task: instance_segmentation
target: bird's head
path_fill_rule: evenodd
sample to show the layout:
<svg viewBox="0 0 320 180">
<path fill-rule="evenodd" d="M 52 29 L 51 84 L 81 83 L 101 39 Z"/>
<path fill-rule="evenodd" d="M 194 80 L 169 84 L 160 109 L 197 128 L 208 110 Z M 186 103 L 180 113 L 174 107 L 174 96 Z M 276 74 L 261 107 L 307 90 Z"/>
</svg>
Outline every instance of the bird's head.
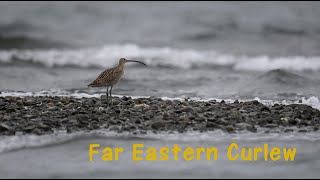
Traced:
<svg viewBox="0 0 320 180">
<path fill-rule="evenodd" d="M 122 58 L 119 60 L 119 64 L 124 64 L 128 62 L 135 62 L 140 63 L 146 66 L 148 66 L 144 63 L 136 60 L 128 60 L 124 58 Z"/>
<path fill-rule="evenodd" d="M 125 64 L 126 63 L 126 59 L 125 58 L 121 58 L 119 61 L 119 64 Z"/>
</svg>

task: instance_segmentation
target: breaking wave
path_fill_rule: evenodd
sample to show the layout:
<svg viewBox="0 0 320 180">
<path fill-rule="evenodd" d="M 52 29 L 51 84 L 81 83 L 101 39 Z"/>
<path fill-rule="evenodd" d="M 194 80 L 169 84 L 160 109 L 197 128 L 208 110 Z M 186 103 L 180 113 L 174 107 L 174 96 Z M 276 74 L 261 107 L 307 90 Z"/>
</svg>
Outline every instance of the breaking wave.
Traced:
<svg viewBox="0 0 320 180">
<path fill-rule="evenodd" d="M 133 44 L 127 44 L 123 45 L 106 45 L 101 47 L 97 47 L 74 49 L 55 49 L 19 50 L 15 49 L 11 50 L 0 50 L 0 62 L 5 64 L 9 63 L 14 64 L 17 62 L 31 62 L 39 64 L 42 64 L 47 67 L 62 66 L 93 67 L 108 67 L 118 64 L 117 60 L 121 57 L 133 58 L 141 60 L 145 62 L 152 67 L 168 67 L 188 69 L 197 68 L 211 68 L 228 67 L 235 70 L 264 71 L 268 71 L 276 69 L 281 69 L 301 71 L 309 70 L 316 71 L 320 70 L 320 57 L 306 57 L 302 56 L 286 57 L 270 57 L 265 55 L 250 57 L 252 56 L 226 54 L 222 54 L 215 51 L 201 51 L 189 49 L 175 49 L 167 47 L 143 47 Z"/>
</svg>

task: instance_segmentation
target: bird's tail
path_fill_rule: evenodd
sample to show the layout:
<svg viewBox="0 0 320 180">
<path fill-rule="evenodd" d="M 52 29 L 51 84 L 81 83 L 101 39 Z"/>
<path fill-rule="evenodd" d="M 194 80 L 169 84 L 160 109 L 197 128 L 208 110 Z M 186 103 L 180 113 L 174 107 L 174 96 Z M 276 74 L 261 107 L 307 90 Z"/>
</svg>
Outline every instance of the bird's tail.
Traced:
<svg viewBox="0 0 320 180">
<path fill-rule="evenodd" d="M 94 81 L 92 82 L 86 86 L 90 87 L 99 87 L 100 85 L 98 82 Z"/>
</svg>

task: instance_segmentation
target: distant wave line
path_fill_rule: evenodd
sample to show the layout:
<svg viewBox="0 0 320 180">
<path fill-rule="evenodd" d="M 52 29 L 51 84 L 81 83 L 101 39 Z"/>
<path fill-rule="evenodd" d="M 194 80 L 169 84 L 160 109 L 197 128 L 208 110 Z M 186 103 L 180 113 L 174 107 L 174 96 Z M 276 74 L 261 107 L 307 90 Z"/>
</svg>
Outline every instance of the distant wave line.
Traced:
<svg viewBox="0 0 320 180">
<path fill-rule="evenodd" d="M 31 63 L 44 65 L 45 67 L 70 66 L 86 68 L 93 67 L 107 67 L 114 66 L 119 57 L 135 58 L 136 59 L 142 60 L 151 67 L 174 68 L 190 69 L 199 68 L 218 68 L 223 67 L 230 68 L 234 70 L 255 71 L 267 71 L 277 69 L 283 69 L 301 71 L 307 70 L 316 71 L 320 71 L 320 57 L 306 57 L 302 56 L 282 57 L 270 57 L 266 55 L 252 56 L 224 54 L 214 51 L 201 51 L 190 49 L 176 49 L 168 47 L 157 48 L 153 47 L 143 47 L 133 44 L 125 44 L 123 45 L 107 45 L 100 47 L 82 48 L 74 49 L 66 48 L 60 49 L 24 50 L 0 50 L 0 63 L 17 65 L 21 62 Z"/>
</svg>

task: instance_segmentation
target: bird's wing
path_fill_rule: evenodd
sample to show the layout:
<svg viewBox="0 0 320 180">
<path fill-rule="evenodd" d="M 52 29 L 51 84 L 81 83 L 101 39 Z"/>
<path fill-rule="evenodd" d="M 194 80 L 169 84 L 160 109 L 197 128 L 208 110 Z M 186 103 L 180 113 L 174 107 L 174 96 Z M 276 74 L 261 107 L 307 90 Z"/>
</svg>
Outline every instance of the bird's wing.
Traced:
<svg viewBox="0 0 320 180">
<path fill-rule="evenodd" d="M 100 86 L 104 84 L 106 82 L 111 81 L 109 80 L 113 79 L 114 73 L 113 74 L 114 68 L 110 68 L 112 69 L 108 69 L 102 72 L 93 82 L 88 85 L 89 86 Z"/>
</svg>

